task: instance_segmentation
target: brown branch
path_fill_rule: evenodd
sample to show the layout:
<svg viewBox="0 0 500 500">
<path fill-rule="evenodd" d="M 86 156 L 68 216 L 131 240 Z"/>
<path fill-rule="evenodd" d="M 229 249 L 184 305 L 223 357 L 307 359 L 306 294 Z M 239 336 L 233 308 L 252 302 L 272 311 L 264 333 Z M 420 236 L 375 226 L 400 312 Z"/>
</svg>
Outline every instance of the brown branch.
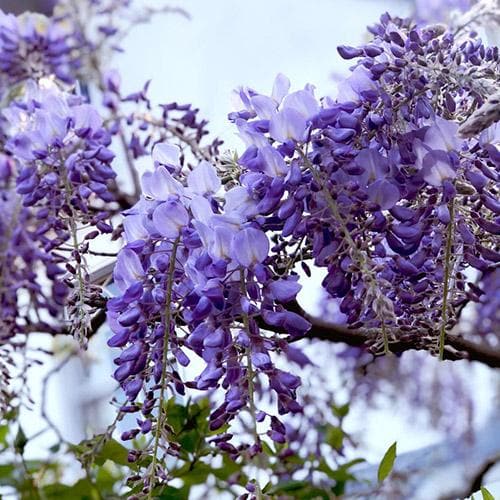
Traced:
<svg viewBox="0 0 500 500">
<path fill-rule="evenodd" d="M 313 316 L 304 311 L 302 307 L 295 301 L 289 303 L 287 309 L 301 315 L 311 323 L 312 327 L 305 337 L 291 338 L 292 342 L 303 338 L 323 340 L 336 343 L 344 343 L 353 347 L 368 348 L 373 341 L 380 336 L 376 330 L 362 330 L 351 329 L 345 326 L 332 323 Z M 446 333 L 444 359 L 453 361 L 460 360 L 476 361 L 492 368 L 500 368 L 500 350 L 496 348 L 478 344 L 457 334 Z M 433 346 L 428 342 L 438 338 L 438 333 L 424 331 L 421 337 L 427 341 L 419 343 L 415 342 L 415 337 L 409 339 L 405 338 L 389 340 L 389 351 L 395 354 L 400 354 L 406 351 L 415 350 L 424 350 L 431 351 Z M 106 321 L 105 307 L 92 318 L 89 339 Z M 93 282 L 99 281 L 111 275 L 115 263 L 109 263 L 91 277 Z M 43 329 L 37 329 L 35 324 L 32 330 L 53 335 L 64 334 L 71 334 L 71 327 L 59 328 L 48 327 Z M 269 331 L 286 334 L 288 332 L 282 328 L 269 325 L 260 317 L 256 317 L 257 322 L 260 327 Z"/>
<path fill-rule="evenodd" d="M 472 497 L 472 495 L 480 490 L 486 475 L 496 464 L 500 462 L 500 455 L 496 455 L 489 459 L 478 468 L 476 472 L 470 479 L 470 484 L 462 491 L 454 491 L 448 494 L 441 496 L 439 500 L 453 500 L 457 498 L 467 498 Z"/>
<path fill-rule="evenodd" d="M 500 351 L 495 349 L 480 345 L 474 342 L 467 340 L 461 336 L 447 333 L 445 336 L 445 345 L 444 360 L 457 360 L 466 359 L 470 361 L 477 361 L 493 368 L 500 368 Z M 361 347 L 366 346 L 369 341 L 373 339 L 370 336 L 358 330 L 351 330 L 345 327 L 325 322 L 321 320 L 313 319 L 312 323 L 313 325 L 306 338 L 326 340 L 332 342 L 340 342 L 345 343 L 351 346 Z M 413 341 L 407 340 L 397 340 L 389 342 L 389 350 L 396 355 L 409 350 L 429 350 L 424 344 L 417 344 Z"/>
<path fill-rule="evenodd" d="M 475 492 L 479 491 L 483 483 L 484 478 L 489 471 L 500 461 L 500 455 L 496 455 L 496 456 L 487 461 L 477 472 L 475 476 L 472 479 L 472 481 L 468 491 L 466 492 L 465 497 L 472 496 Z"/>
<path fill-rule="evenodd" d="M 287 309 L 301 315 L 311 323 L 312 327 L 304 338 L 323 340 L 347 344 L 356 347 L 367 347 L 376 337 L 374 330 L 355 330 L 314 317 L 305 312 L 297 302 L 291 302 Z M 465 359 L 471 361 L 477 361 L 493 368 L 500 368 L 500 349 L 484 346 L 468 340 L 458 335 L 447 333 L 445 337 L 445 346 L 444 359 L 453 361 Z M 389 341 L 389 350 L 394 354 L 399 354 L 411 350 L 432 350 L 428 342 L 418 343 L 414 339 L 398 339 Z M 283 329 L 267 325 L 261 318 L 257 321 L 262 328 L 280 333 L 287 333 Z M 422 337 L 437 339 L 437 334 L 430 336 L 428 332 L 422 332 Z M 291 340 L 301 340 L 297 338 Z"/>
<path fill-rule="evenodd" d="M 24 327 L 23 330 L 25 334 L 38 333 L 42 333 L 54 336 L 59 335 L 73 335 L 73 331 L 71 326 L 56 326 L 45 323 L 34 323 Z M 88 334 L 88 339 L 95 335 L 100 328 L 106 321 L 106 310 L 104 306 L 92 317 Z"/>
</svg>

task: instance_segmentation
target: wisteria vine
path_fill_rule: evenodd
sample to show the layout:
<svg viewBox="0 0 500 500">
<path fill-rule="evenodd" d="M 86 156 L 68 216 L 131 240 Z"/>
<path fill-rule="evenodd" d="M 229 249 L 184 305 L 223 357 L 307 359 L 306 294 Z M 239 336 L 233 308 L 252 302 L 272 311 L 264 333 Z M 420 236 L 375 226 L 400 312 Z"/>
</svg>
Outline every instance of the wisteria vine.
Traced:
<svg viewBox="0 0 500 500">
<path fill-rule="evenodd" d="M 130 7 L 130 1 L 84 3 L 98 18 L 96 39 L 89 35 L 73 3 L 60 2 L 52 19 L 28 13 L 18 17 L 0 13 L 0 97 L 2 101 L 0 171 L 0 303 L 0 349 L 14 349 L 30 332 L 71 333 L 85 347 L 96 319 L 104 316 L 112 332 L 107 345 L 118 350 L 113 376 L 123 389 L 124 403 L 119 405 L 119 414 L 136 414 L 136 426 L 121 435 L 125 442 L 146 435 L 147 445 L 129 452 L 129 461 L 146 469 L 137 479 L 142 495 L 152 499 L 156 486 L 170 482 L 167 458 L 180 453 L 165 418 L 168 394 L 180 397 L 209 392 L 212 404 L 208 423 L 214 448 L 231 457 L 257 461 L 267 441 L 294 448 L 288 417 L 303 415 L 300 368 L 312 363 L 293 343 L 314 334 L 316 322 L 301 309 L 297 296 L 313 269 L 321 274 L 326 304 L 337 311 L 335 326 L 364 336 L 364 348 L 374 355 L 390 355 L 394 343 L 402 342 L 444 358 L 450 349 L 446 335 L 454 335 L 465 310 L 478 316 L 476 332 L 485 345 L 499 337 L 498 309 L 500 208 L 498 179 L 500 171 L 499 47 L 487 46 L 473 30 L 451 32 L 442 26 L 384 15 L 370 30 L 370 41 L 359 47 L 339 46 L 340 57 L 354 61 L 348 77 L 340 83 L 337 97 L 317 98 L 312 84 L 293 92 L 286 76 L 277 75 L 270 96 L 245 87 L 235 90 L 236 109 L 228 117 L 246 147 L 241 156 L 222 156 L 220 140 L 204 143 L 208 132 L 195 107 L 173 103 L 155 107 L 148 98 L 148 82 L 140 91 L 123 96 L 118 73 L 101 67 L 98 51 L 115 50 L 121 29 L 105 23 L 110 13 Z M 88 261 L 96 254 L 113 258 L 114 297 L 92 277 Z M 91 242 L 123 241 L 118 254 L 100 252 Z M 124 189 L 116 162 L 125 161 L 134 192 Z M 150 158 L 151 168 L 139 179 L 134 163 L 138 158 Z M 0 364 L 0 376 L 8 383 L 9 369 Z M 4 410 L 10 397 L 3 388 L 0 397 Z M 254 482 L 247 491 L 263 497 Z M 277 361 L 283 357 L 290 363 L 285 371 Z M 99 103 L 90 97 L 99 90 Z"/>
</svg>

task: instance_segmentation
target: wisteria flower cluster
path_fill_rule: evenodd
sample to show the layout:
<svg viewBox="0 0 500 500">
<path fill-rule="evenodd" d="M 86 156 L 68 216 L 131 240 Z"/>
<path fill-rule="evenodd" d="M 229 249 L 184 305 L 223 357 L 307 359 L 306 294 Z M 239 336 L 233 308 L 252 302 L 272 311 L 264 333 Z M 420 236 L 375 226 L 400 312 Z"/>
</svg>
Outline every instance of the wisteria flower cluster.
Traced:
<svg viewBox="0 0 500 500">
<path fill-rule="evenodd" d="M 337 300 L 349 326 L 377 328 L 385 347 L 391 338 L 411 338 L 416 342 L 426 342 L 440 329 L 440 353 L 442 357 L 444 335 L 455 323 L 464 303 L 477 296 L 474 285 L 468 288 L 463 270 L 471 267 L 487 274 L 493 270 L 498 258 L 498 125 L 485 122 L 478 139 L 460 138 L 458 123 L 471 108 L 482 106 L 494 89 L 494 80 L 498 70 L 498 48 L 484 48 L 480 40 L 473 38 L 456 47 L 451 35 L 435 27 L 419 29 L 404 21 L 384 15 L 379 24 L 370 29 L 375 38 L 364 47 L 339 47 L 339 53 L 346 59 L 359 58 L 350 75 L 340 86 L 338 100 L 324 99 L 320 106 L 310 87 L 284 96 L 286 91 L 274 91 L 270 98 L 248 90 L 240 92 L 241 110 L 231 115 L 248 147 L 239 162 L 246 170 L 259 172 L 269 181 L 282 180 L 287 193 L 281 193 L 268 212 L 278 219 L 274 230 L 281 230 L 281 245 L 300 240 L 311 253 L 316 265 L 328 269 L 322 286 Z M 279 76 L 274 89 L 287 86 Z"/>
<path fill-rule="evenodd" d="M 179 149 L 162 142 L 153 149 L 155 169 L 142 177 L 143 198 L 125 214 L 124 228 L 127 244 L 118 256 L 113 279 L 124 295 L 108 301 L 108 320 L 114 333 L 108 345 L 126 348 L 118 358 L 115 378 L 122 383 L 129 402 L 122 410 L 127 412 L 142 411 L 141 427 L 123 436 L 128 438 L 155 428 L 155 447 L 161 435 L 163 390 L 169 386 L 182 395 L 186 387 L 207 390 L 222 386 L 225 390 L 224 402 L 211 414 L 211 429 L 219 429 L 244 408 L 250 412 L 254 426 L 267 416 L 255 406 L 255 377 L 262 373 L 277 396 L 279 414 L 301 411 L 294 395 L 300 378 L 274 367 L 270 352 L 284 348 L 283 340 L 264 334 L 259 327 L 258 316 L 267 324 L 284 328 L 289 336 L 301 336 L 309 329 L 309 323 L 294 312 L 286 310 L 286 303 L 295 298 L 300 288 L 296 276 L 282 277 L 268 265 L 270 243 L 259 216 L 259 204 L 248 196 L 244 186 L 233 187 L 221 196 L 221 181 L 212 165 L 204 160 L 188 173 L 179 166 Z M 192 381 L 183 381 L 176 366 L 186 366 L 191 361 L 185 350 L 192 351 L 205 360 L 206 368 Z M 276 417 L 271 416 L 269 434 L 274 441 L 285 442 L 283 426 Z M 238 454 L 229 437 L 216 441 L 220 449 Z M 254 428 L 255 440 L 250 455 L 259 452 L 260 440 Z M 145 398 L 139 404 L 137 397 L 142 390 Z"/>
<path fill-rule="evenodd" d="M 84 332 L 90 320 L 86 311 L 90 291 L 84 283 L 87 279 L 82 256 L 88 248 L 88 241 L 99 234 L 112 232 L 107 205 L 115 199 L 110 190 L 115 174 L 110 165 L 114 155 L 107 147 L 111 141 L 111 136 L 105 129 L 97 111 L 79 97 L 62 91 L 54 85 L 47 83 L 48 88 L 41 87 L 32 80 L 25 82 L 23 97 L 12 101 L 3 111 L 3 129 L 7 136 L 4 148 L 9 156 L 4 156 L 4 184 L 15 183 L 15 193 L 11 192 L 5 201 L 11 208 L 12 216 L 6 224 L 5 233 L 15 232 L 17 244 L 13 246 L 14 262 L 4 274 L 11 276 L 10 302 L 15 307 L 20 280 L 16 273 L 16 255 L 20 255 L 25 262 L 19 267 L 24 272 L 33 274 L 33 296 L 36 310 L 45 309 L 53 316 L 59 314 L 58 307 L 66 304 L 67 288 L 74 288 L 68 303 L 78 311 L 75 331 Z M 43 299 L 42 303 L 36 298 L 39 291 L 43 294 L 43 287 L 36 285 L 36 261 L 44 264 L 47 278 L 52 281 L 52 293 L 49 300 Z M 4 316 L 4 320 L 10 321 L 19 326 L 15 320 L 16 314 L 14 310 Z M 86 226 L 92 229 L 82 240 L 78 231 Z M 67 271 L 75 276 L 75 280 L 61 279 Z M 60 254 L 64 252 L 69 253 L 75 265 Z"/>
<path fill-rule="evenodd" d="M 459 123 L 472 108 L 481 108 L 492 90 L 498 65 L 498 49 L 486 48 L 475 37 L 457 47 L 452 36 L 435 27 L 420 28 L 386 15 L 371 30 L 375 38 L 366 46 L 338 48 L 343 58 L 359 58 L 349 78 L 341 84 L 338 99 L 317 100 L 312 85 L 291 94 L 288 78 L 278 75 L 270 97 L 245 88 L 237 91 L 237 111 L 230 115 L 248 149 L 237 161 L 241 172 L 226 191 L 213 165 L 203 161 L 190 171 L 179 164 L 179 150 L 163 142 L 153 148 L 154 171 L 143 175 L 141 200 L 125 214 L 124 228 L 127 245 L 119 254 L 114 277 L 122 296 L 108 301 L 108 319 L 114 333 L 108 344 L 125 349 L 116 361 L 115 377 L 123 386 L 129 401 L 122 411 L 142 413 L 138 428 L 124 434 L 125 440 L 154 430 L 152 476 L 156 475 L 157 455 L 162 439 L 162 403 L 166 386 L 183 395 L 186 388 L 225 390 L 224 402 L 211 413 L 211 428 L 216 429 L 230 421 L 240 410 L 249 410 L 254 422 L 254 441 L 249 454 L 257 453 L 260 441 L 255 423 L 267 417 L 256 405 L 264 377 L 277 396 L 279 414 L 302 411 L 295 397 L 300 378 L 274 368 L 271 353 L 288 349 L 285 340 L 305 335 L 311 325 L 291 308 L 301 287 L 294 266 L 300 261 L 308 274 L 308 260 L 327 271 L 322 286 L 338 304 L 347 326 L 372 332 L 373 349 L 389 351 L 390 342 L 403 339 L 444 355 L 444 336 L 455 324 L 465 303 L 478 299 L 478 287 L 464 274 L 467 267 L 489 276 L 498 261 L 498 125 L 486 124 L 477 138 L 460 138 Z M 206 361 L 206 368 L 192 381 L 184 381 L 177 367 L 189 365 L 191 350 Z M 272 415 L 268 435 L 278 443 L 286 440 L 285 426 Z M 226 435 L 216 440 L 218 446 L 235 455 L 242 452 Z M 443 66 L 456 68 L 448 73 L 435 70 Z M 286 337 L 268 334 L 269 330 L 286 333 Z"/>
</svg>

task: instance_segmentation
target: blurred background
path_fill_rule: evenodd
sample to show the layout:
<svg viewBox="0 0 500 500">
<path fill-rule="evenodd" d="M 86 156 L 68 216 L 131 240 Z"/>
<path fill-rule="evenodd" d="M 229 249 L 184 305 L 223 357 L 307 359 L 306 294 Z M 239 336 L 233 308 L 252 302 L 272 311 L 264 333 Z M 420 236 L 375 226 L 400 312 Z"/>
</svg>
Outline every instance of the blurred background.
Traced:
<svg viewBox="0 0 500 500">
<path fill-rule="evenodd" d="M 225 148 L 242 150 L 242 145 L 226 118 L 231 109 L 231 91 L 241 85 L 249 86 L 263 93 L 270 92 L 276 73 L 281 72 L 289 77 L 295 90 L 309 82 L 316 85 L 318 96 L 335 95 L 337 81 L 346 74 L 349 64 L 338 56 L 336 49 L 339 44 L 356 45 L 364 41 L 367 25 L 374 23 L 384 11 L 405 17 L 416 7 L 412 0 L 254 0 L 250 2 L 229 0 L 184 0 L 171 6 L 181 7 L 189 13 L 190 19 L 177 15 L 161 15 L 154 17 L 151 23 L 138 25 L 123 43 L 124 53 L 117 56 L 112 64 L 122 75 L 123 93 L 136 91 L 151 79 L 150 98 L 155 103 L 192 102 L 211 123 L 211 132 L 225 141 Z M 410 352 L 397 362 L 408 365 L 406 376 L 394 381 L 388 372 L 383 375 L 383 388 L 370 386 L 368 382 L 354 400 L 347 426 L 361 447 L 353 456 L 361 455 L 376 464 L 392 442 L 398 441 L 398 453 L 404 455 L 398 465 L 411 477 L 411 495 L 404 498 L 421 499 L 437 498 L 454 489 L 459 490 L 477 468 L 492 455 L 500 453 L 499 395 L 499 375 L 486 367 L 464 361 L 439 363 L 425 354 Z M 80 441 L 87 431 L 98 432 L 113 420 L 114 410 L 108 405 L 109 397 L 115 390 L 115 382 L 111 379 L 113 354 L 106 344 L 108 333 L 104 327 L 93 339 L 86 357 L 72 360 L 45 384 L 50 364 L 33 371 L 29 382 L 35 406 L 23 415 L 26 429 L 33 435 L 42 424 L 37 417 L 42 391 L 47 392 L 46 411 L 68 440 Z M 331 361 L 339 347 L 320 343 L 307 347 L 317 364 L 330 370 L 323 374 L 340 402 L 351 395 L 345 384 L 341 367 Z M 0 0 L 2 10 L 18 13 L 28 9 L 49 13 L 53 2 L 48 0 Z M 304 289 L 301 299 L 309 311 L 319 313 L 322 309 L 317 291 L 313 285 Z M 486 477 L 491 493 L 500 495 L 500 488 L 493 482 L 500 479 L 500 470 L 492 468 Z M 38 340 L 41 346 L 65 352 L 67 341 Z M 40 441 L 40 448 L 28 450 L 34 457 L 44 449 Z M 392 371 L 391 361 L 379 370 Z M 367 467 L 366 477 L 373 476 L 374 470 Z M 412 375 L 413 368 L 420 372 L 418 378 Z M 457 384 L 456 392 L 446 384 Z"/>
</svg>

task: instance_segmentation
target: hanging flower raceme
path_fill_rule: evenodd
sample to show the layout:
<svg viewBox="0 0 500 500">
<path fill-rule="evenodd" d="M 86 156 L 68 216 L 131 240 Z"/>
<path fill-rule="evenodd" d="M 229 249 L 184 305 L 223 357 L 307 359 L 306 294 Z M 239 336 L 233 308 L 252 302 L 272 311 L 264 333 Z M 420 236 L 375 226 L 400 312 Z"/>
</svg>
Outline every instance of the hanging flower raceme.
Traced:
<svg viewBox="0 0 500 500">
<path fill-rule="evenodd" d="M 498 49 L 484 47 L 479 39 L 473 38 L 457 47 L 451 35 L 433 27 L 419 29 L 404 21 L 384 15 L 380 24 L 370 29 L 375 38 L 364 47 L 339 47 L 340 54 L 347 59 L 359 58 L 349 77 L 339 85 L 338 99 L 315 100 L 312 87 L 289 94 L 289 80 L 278 75 L 270 98 L 244 88 L 237 93 L 238 109 L 231 116 L 248 148 L 238 161 L 245 171 L 242 182 L 249 198 L 267 218 L 268 227 L 280 232 L 276 249 L 284 249 L 299 242 L 303 254 L 328 271 L 322 285 L 338 302 L 350 326 L 372 328 L 383 334 L 378 339 L 387 351 L 390 338 L 413 337 L 413 341 L 425 343 L 439 331 L 441 355 L 445 331 L 455 324 L 460 310 L 469 299 L 464 271 L 467 266 L 486 273 L 498 260 L 498 137 L 498 125 L 492 124 L 478 137 L 463 140 L 458 133 L 458 122 L 466 118 L 474 106 L 480 106 L 494 90 L 494 76 L 498 71 Z"/>
<path fill-rule="evenodd" d="M 41 260 L 47 269 L 47 278 L 53 282 L 54 303 L 61 305 L 70 288 L 72 291 L 67 303 L 70 307 L 70 316 L 74 319 L 75 331 L 82 340 L 90 320 L 93 302 L 98 299 L 101 292 L 90 283 L 84 260 L 91 239 L 102 233 L 109 233 L 113 230 L 109 222 L 109 203 L 115 199 L 110 190 L 115 174 L 110 165 L 114 155 L 107 147 L 110 143 L 110 135 L 103 126 L 101 118 L 93 107 L 84 103 L 80 97 L 60 91 L 54 84 L 46 88 L 38 86 L 33 80 L 24 85 L 25 94 L 21 99 L 15 100 L 3 111 L 5 132 L 7 136 L 5 150 L 11 155 L 9 161 L 13 170 L 6 193 L 17 215 L 10 220 L 11 237 L 29 243 L 32 251 L 24 256 L 34 261 Z M 73 277 L 61 280 L 63 264 Z M 90 228 L 82 239 L 80 230 Z M 31 271 L 35 278 L 37 270 L 34 266 Z M 37 309 L 44 304 L 34 304 Z"/>
<path fill-rule="evenodd" d="M 237 186 L 225 193 L 221 190 L 221 182 L 213 166 L 204 160 L 191 171 L 184 171 L 179 164 L 179 149 L 162 142 L 153 149 L 154 171 L 145 173 L 142 179 L 143 198 L 125 214 L 124 232 L 127 243 L 118 258 L 113 277 L 122 295 L 108 301 L 108 318 L 114 334 L 108 342 L 110 346 L 124 348 L 116 363 L 115 377 L 122 385 L 129 401 L 121 410 L 142 412 L 140 427 L 144 433 L 153 428 L 158 440 L 162 431 L 162 401 L 168 387 L 183 395 L 186 388 L 202 390 L 222 389 L 225 395 L 221 405 L 211 414 L 211 428 L 215 430 L 232 420 L 242 409 L 249 409 L 255 428 L 257 419 L 265 418 L 257 410 L 257 377 L 262 376 L 277 395 L 279 413 L 301 411 L 295 400 L 295 392 L 300 379 L 275 368 L 270 356 L 284 341 L 262 331 L 257 324 L 259 317 L 292 336 L 304 335 L 310 325 L 296 314 L 286 310 L 285 303 L 295 298 L 300 286 L 292 276 L 282 280 L 272 271 L 269 240 L 262 227 L 256 205 L 240 197 L 242 186 Z M 189 365 L 191 351 L 204 360 L 206 367 L 193 381 L 182 380 L 180 367 Z M 219 445 L 237 453 L 237 449 L 225 439 Z M 260 439 L 255 431 L 253 454 L 260 448 Z M 162 438 L 160 446 L 169 448 Z M 124 437 L 136 435 L 138 429 Z"/>
<path fill-rule="evenodd" d="M 20 333 L 28 333 L 32 327 L 33 311 L 38 311 L 38 318 L 61 316 L 68 288 L 59 280 L 65 271 L 60 259 L 50 255 L 41 248 L 37 232 L 40 222 L 28 207 L 23 207 L 21 198 L 15 191 L 13 184 L 15 169 L 15 161 L 3 153 L 0 157 L 0 205 L 3 216 L 0 225 L 0 302 L 2 309 L 0 324 L 3 342 Z M 44 286 L 45 277 L 52 283 L 49 287 Z M 40 329 L 48 325 L 38 322 Z"/>
</svg>

